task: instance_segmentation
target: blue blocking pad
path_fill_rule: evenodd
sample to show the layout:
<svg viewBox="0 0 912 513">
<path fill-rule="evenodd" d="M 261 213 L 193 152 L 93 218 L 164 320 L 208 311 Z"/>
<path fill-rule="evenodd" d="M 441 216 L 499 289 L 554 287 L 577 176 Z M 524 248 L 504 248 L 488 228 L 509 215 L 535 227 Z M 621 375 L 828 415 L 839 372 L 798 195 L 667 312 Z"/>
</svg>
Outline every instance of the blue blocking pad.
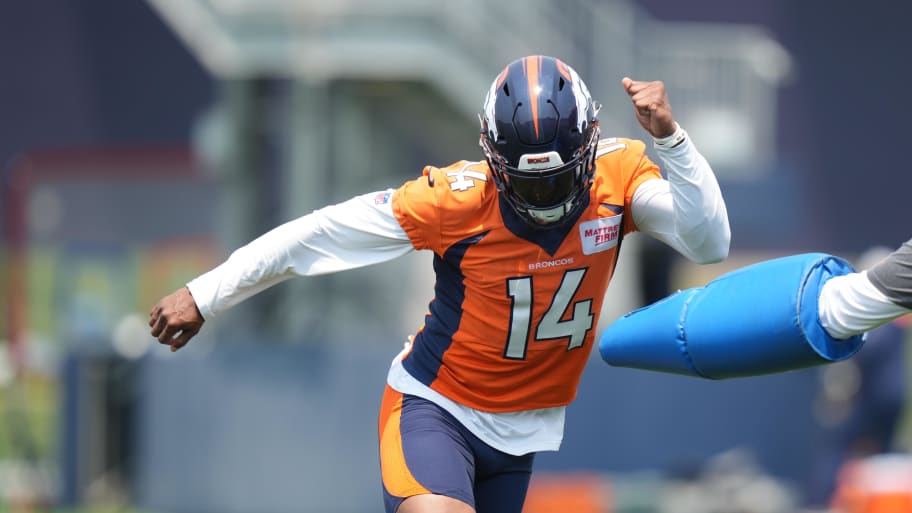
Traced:
<svg viewBox="0 0 912 513">
<path fill-rule="evenodd" d="M 808 253 L 764 261 L 722 275 L 702 287 L 683 290 L 653 304 L 627 314 L 608 327 L 598 343 L 601 356 L 609 365 L 689 375 L 712 379 L 752 376 L 787 371 L 845 359 L 856 353 L 863 344 L 864 338 L 861 334 L 845 340 L 837 340 L 828 335 L 818 321 L 818 299 L 823 284 L 832 277 L 854 272 L 854 268 L 844 259 L 821 253 Z"/>
</svg>

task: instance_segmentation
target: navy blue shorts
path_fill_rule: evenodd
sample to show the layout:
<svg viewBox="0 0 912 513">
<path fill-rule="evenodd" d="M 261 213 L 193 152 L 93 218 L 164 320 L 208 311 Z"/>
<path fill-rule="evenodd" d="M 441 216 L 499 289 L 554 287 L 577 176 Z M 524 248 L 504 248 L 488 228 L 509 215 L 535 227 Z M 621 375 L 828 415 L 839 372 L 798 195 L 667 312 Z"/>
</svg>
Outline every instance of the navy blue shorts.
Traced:
<svg viewBox="0 0 912 513">
<path fill-rule="evenodd" d="M 521 513 L 532 471 L 534 455 L 513 456 L 490 447 L 467 430 L 450 414 L 435 404 L 422 398 L 399 393 L 387 386 L 379 418 L 380 453 L 385 509 L 386 513 L 395 513 L 402 501 L 411 496 L 432 493 L 454 498 L 473 506 L 477 513 Z"/>
</svg>

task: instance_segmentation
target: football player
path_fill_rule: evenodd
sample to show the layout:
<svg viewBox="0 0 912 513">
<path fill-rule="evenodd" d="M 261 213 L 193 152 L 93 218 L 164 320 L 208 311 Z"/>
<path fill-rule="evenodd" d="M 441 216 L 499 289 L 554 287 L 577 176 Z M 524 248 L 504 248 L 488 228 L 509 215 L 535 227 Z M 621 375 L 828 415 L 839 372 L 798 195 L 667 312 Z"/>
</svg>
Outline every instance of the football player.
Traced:
<svg viewBox="0 0 912 513">
<path fill-rule="evenodd" d="M 176 352 L 209 320 L 249 297 L 288 278 L 340 271 L 388 260 L 415 250 L 433 251 L 436 282 L 427 315 L 402 352 L 393 359 L 379 416 L 380 464 L 386 512 L 520 513 L 537 452 L 558 450 L 562 439 L 565 408 L 572 401 L 593 344 L 599 313 L 624 238 L 637 230 L 651 235 L 697 263 L 719 262 L 728 255 L 730 232 L 725 203 L 712 170 L 684 129 L 675 122 L 663 82 L 623 79 L 620 83 L 632 102 L 635 117 L 651 138 L 667 177 L 644 153 L 646 146 L 640 140 L 602 136 L 597 116 L 599 107 L 574 69 L 556 58 L 534 55 L 511 62 L 492 82 L 483 105 L 480 142 L 483 159 L 424 169 L 423 175 L 394 189 L 362 195 L 281 225 L 232 253 L 226 261 L 163 299 L 150 311 L 151 334 Z"/>
</svg>

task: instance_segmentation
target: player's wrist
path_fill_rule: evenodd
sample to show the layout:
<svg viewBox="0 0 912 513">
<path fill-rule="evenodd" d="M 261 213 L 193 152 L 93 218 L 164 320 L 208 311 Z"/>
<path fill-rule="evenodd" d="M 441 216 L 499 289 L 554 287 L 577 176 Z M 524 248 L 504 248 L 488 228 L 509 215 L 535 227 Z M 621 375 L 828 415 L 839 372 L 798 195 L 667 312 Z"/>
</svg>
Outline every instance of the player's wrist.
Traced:
<svg viewBox="0 0 912 513">
<path fill-rule="evenodd" d="M 687 139 L 687 132 L 675 121 L 675 129 L 673 133 L 667 136 L 659 138 L 653 138 L 653 141 L 656 148 L 661 149 L 671 149 L 680 146 Z"/>
</svg>

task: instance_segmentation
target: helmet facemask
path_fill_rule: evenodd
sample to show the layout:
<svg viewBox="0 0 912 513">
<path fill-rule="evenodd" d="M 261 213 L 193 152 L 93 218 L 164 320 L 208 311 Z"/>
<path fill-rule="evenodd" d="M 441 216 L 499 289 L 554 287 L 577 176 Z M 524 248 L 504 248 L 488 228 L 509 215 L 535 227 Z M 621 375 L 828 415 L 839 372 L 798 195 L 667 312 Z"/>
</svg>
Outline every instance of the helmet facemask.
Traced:
<svg viewBox="0 0 912 513">
<path fill-rule="evenodd" d="M 589 125 L 586 142 L 574 153 L 569 161 L 564 163 L 556 151 L 524 154 L 520 158 L 517 166 L 512 166 L 503 155 L 496 151 L 483 125 L 480 143 L 491 171 L 494 182 L 509 204 L 523 220 L 537 228 L 552 227 L 569 218 L 584 204 L 583 198 L 591 187 L 596 150 L 599 138 L 598 122 L 593 120 Z"/>
</svg>

